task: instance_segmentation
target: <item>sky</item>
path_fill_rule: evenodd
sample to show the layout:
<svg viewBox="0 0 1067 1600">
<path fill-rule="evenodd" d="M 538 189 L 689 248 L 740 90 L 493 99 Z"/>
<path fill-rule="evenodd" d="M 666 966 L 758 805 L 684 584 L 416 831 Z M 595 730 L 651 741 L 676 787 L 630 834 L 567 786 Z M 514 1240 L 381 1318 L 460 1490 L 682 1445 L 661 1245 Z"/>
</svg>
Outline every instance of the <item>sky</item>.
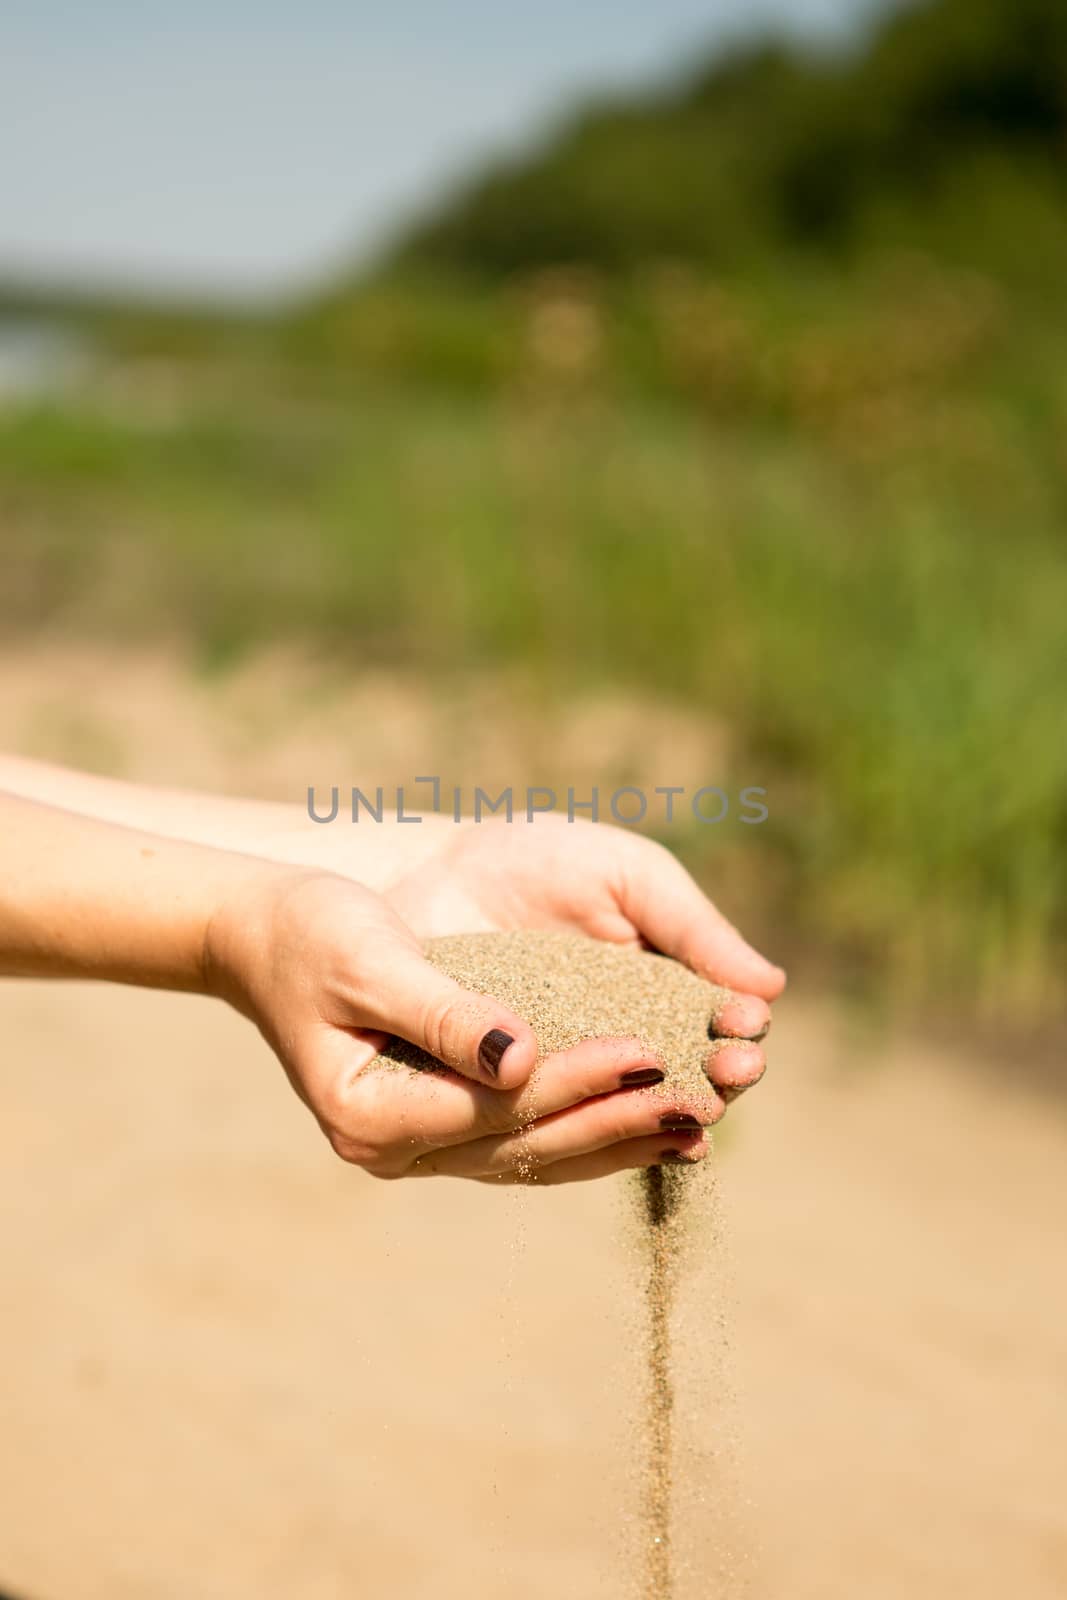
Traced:
<svg viewBox="0 0 1067 1600">
<path fill-rule="evenodd" d="M 712 46 L 771 20 L 820 38 L 850 25 L 879 0 L 541 0 L 525 6 L 498 0 L 402 0 L 373 5 L 357 0 L 170 0 L 4 0 L 0 8 L 0 274 L 29 279 L 241 297 L 284 294 L 366 257 L 441 189 L 499 153 L 535 139 L 588 90 L 646 82 L 695 62 Z"/>
</svg>

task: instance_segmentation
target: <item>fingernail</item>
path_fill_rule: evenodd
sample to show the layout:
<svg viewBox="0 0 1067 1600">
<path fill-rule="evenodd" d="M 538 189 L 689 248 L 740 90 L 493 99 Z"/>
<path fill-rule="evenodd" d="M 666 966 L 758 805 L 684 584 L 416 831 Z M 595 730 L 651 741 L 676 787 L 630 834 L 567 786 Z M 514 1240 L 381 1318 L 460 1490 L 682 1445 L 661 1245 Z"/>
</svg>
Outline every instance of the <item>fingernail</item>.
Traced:
<svg viewBox="0 0 1067 1600">
<path fill-rule="evenodd" d="M 667 1113 L 659 1118 L 661 1128 L 671 1131 L 684 1131 L 698 1129 L 703 1126 L 699 1119 L 691 1115 L 682 1113 Z"/>
<path fill-rule="evenodd" d="M 678 1149 L 667 1149 L 660 1153 L 659 1161 L 662 1163 L 677 1164 L 693 1164 L 692 1158 L 685 1155 Z"/>
<path fill-rule="evenodd" d="M 479 1046 L 478 1059 L 480 1066 L 493 1078 L 498 1077 L 500 1064 L 504 1054 L 514 1042 L 514 1037 L 502 1029 L 494 1028 L 486 1033 Z"/>
<path fill-rule="evenodd" d="M 749 1085 L 743 1085 L 739 1086 L 717 1086 L 716 1091 L 719 1097 L 727 1104 L 729 1104 L 742 1094 Z"/>
<path fill-rule="evenodd" d="M 633 1069 L 622 1074 L 619 1080 L 619 1086 L 623 1087 L 658 1084 L 664 1080 L 665 1073 L 658 1068 L 651 1067 L 647 1068 Z"/>
</svg>

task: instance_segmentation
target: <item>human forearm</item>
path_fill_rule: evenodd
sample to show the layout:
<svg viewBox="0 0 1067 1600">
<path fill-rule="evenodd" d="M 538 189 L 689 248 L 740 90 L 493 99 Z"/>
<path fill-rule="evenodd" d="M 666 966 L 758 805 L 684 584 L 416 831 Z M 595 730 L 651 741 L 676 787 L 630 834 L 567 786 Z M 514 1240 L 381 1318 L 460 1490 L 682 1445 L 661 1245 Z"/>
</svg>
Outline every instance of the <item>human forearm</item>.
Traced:
<svg viewBox="0 0 1067 1600">
<path fill-rule="evenodd" d="M 426 816 L 420 824 L 400 823 L 388 812 L 379 824 L 366 819 L 359 825 L 347 823 L 343 814 L 330 826 L 312 821 L 305 805 L 227 796 L 139 784 L 0 753 L 0 790 L 95 818 L 218 849 L 250 853 L 271 860 L 334 870 L 377 890 L 385 889 L 426 855 L 451 823 L 442 817 Z"/>
<path fill-rule="evenodd" d="M 219 905 L 254 876 L 277 869 L 251 857 L 178 841 L 82 816 L 13 795 L 0 795 L 0 973 L 7 975 L 96 978 L 170 989 L 205 992 L 204 949 L 206 932 Z"/>
</svg>

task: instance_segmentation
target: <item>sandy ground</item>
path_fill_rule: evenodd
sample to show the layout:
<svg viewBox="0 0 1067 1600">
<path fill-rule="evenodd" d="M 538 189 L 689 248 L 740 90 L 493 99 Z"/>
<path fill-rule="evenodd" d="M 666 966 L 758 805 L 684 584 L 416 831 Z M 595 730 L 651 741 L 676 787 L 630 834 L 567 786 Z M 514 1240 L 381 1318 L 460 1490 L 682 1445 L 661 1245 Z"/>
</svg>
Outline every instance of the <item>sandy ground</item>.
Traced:
<svg viewBox="0 0 1067 1600">
<path fill-rule="evenodd" d="M 642 1252 L 625 1183 L 525 1194 L 444 1181 L 376 1184 L 332 1158 L 253 1029 L 212 1003 L 96 987 L 0 984 L 0 1217 L 0 1588 L 27 1600 L 306 1600 L 389 1594 L 400 1600 L 629 1600 L 637 1564 Z M 768 1080 L 733 1108 L 716 1152 L 717 1196 L 694 1196 L 693 1245 L 681 1298 L 678 1421 L 684 1480 L 682 1541 L 696 1564 L 683 1592 L 707 1600 L 1055 1599 L 1067 1591 L 1067 1303 L 1061 1240 L 1067 1205 L 1067 1102 L 1016 1081 L 1009 1054 L 998 1076 L 925 1043 L 876 1037 L 830 1001 L 795 994 L 776 1019 Z M 311 695 L 300 675 L 178 684 L 171 666 L 50 650 L 0 660 L 0 746 L 164 780 L 287 793 L 297 770 L 322 783 L 347 778 L 357 703 Z M 378 726 L 377 769 L 403 777 L 419 739 L 445 754 L 454 735 L 401 698 Z M 626 767 L 663 718 L 604 717 L 610 736 L 604 763 Z"/>
<path fill-rule="evenodd" d="M 640 1245 L 618 1182 L 522 1196 L 441 1180 L 382 1185 L 334 1162 L 250 1027 L 210 1002 L 93 987 L 10 983 L 1 989 L 5 1158 L 1 1172 L 4 1379 L 0 1387 L 0 1583 L 33 1600 L 118 1600 L 195 1595 L 206 1600 L 322 1600 L 357 1594 L 451 1597 L 619 1596 L 632 1593 Z M 1061 1269 L 1067 1145 L 1062 1108 L 897 1045 L 877 1051 L 830 1012 L 791 1001 L 777 1024 L 772 1077 L 736 1107 L 717 1156 L 723 1219 L 697 1214 L 707 1233 L 692 1281 L 708 1303 L 689 1323 L 679 1398 L 724 1445 L 696 1518 L 708 1575 L 687 1593 L 813 1598 L 1062 1596 L 1067 1585 L 1067 1295 Z"/>
</svg>

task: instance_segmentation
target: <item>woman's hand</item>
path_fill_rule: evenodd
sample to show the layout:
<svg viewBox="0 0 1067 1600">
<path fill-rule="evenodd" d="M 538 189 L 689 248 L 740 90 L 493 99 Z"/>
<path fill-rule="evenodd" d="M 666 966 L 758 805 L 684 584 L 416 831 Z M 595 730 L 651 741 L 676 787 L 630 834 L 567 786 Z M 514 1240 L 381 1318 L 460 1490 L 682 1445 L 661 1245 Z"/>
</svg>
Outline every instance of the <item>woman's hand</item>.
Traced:
<svg viewBox="0 0 1067 1600">
<path fill-rule="evenodd" d="M 668 850 L 624 829 L 551 815 L 455 824 L 442 815 L 426 815 L 420 824 L 319 828 L 297 807 L 149 789 L 10 758 L 0 758 L 0 783 L 18 793 L 65 807 L 66 824 L 59 827 L 54 811 L 40 842 L 54 881 L 51 898 L 41 892 L 39 867 L 28 900 L 45 903 L 56 950 L 36 952 L 33 968 L 190 988 L 196 980 L 192 953 L 199 948 L 198 913 L 226 852 L 244 851 L 237 873 L 247 875 L 248 853 L 287 865 L 276 882 L 330 880 L 338 873 L 349 881 L 348 922 L 356 920 L 356 897 L 362 892 L 369 927 L 388 910 L 370 889 L 382 891 L 394 913 L 383 951 L 401 934 L 408 954 L 419 949 L 404 924 L 421 937 L 458 932 L 531 927 L 576 929 L 608 941 L 658 948 L 739 993 L 711 1020 L 719 1039 L 708 1065 L 720 1101 L 731 1098 L 762 1075 L 760 1040 L 769 1025 L 768 1004 L 783 988 L 784 974 L 761 957 L 719 913 Z M 88 816 L 134 827 L 147 823 L 157 836 L 127 859 L 134 835 L 124 833 L 125 849 L 83 847 L 82 832 L 106 826 Z M 113 884 L 128 885 L 130 904 L 117 920 L 125 926 L 123 937 L 101 938 L 99 907 L 111 900 L 111 913 L 122 911 Z M 79 921 L 68 917 L 74 884 L 91 871 L 96 880 Z M 235 994 L 250 984 L 256 952 L 250 950 L 234 981 Z M 509 1075 L 526 1057 L 509 1055 L 502 1079 L 505 1095 L 518 1088 Z M 395 1031 L 423 1042 L 395 1022 L 361 1024 L 366 1032 Z M 34 853 L 22 840 L 15 851 L 14 866 L 33 866 Z M 28 918 L 29 944 L 41 943 L 39 916 Z M 271 1038 L 269 996 L 256 1015 Z M 152 938 L 146 941 L 143 926 L 148 906 L 154 908 Z M 527 1099 L 508 1111 L 521 1118 L 532 1113 Z M 172 906 L 185 904 L 176 940 Z M 56 840 L 73 829 L 75 837 L 65 852 Z M 418 1006 L 420 990 L 416 984 L 406 1004 Z M 140 881 L 147 873 L 155 882 L 149 894 Z M 196 855 L 196 845 L 213 847 L 209 856 Z M 170 862 L 174 882 L 160 872 Z M 28 806 L 11 794 L 8 805 Z"/>
<path fill-rule="evenodd" d="M 769 1002 L 782 992 L 786 975 L 752 948 L 712 904 L 670 851 L 648 839 L 619 828 L 544 814 L 529 822 L 519 818 L 455 824 L 437 822 L 433 836 L 437 844 L 386 890 L 384 896 L 421 938 L 466 931 L 548 928 L 577 930 L 605 941 L 653 948 L 678 959 L 705 978 L 739 992 L 712 1020 L 714 1032 L 723 1039 L 759 1041 L 770 1026 Z M 757 1043 L 722 1043 L 708 1061 L 711 1081 L 730 1098 L 758 1079 L 765 1064 Z"/>
<path fill-rule="evenodd" d="M 229 892 L 210 921 L 204 945 L 207 986 L 256 1022 L 338 1154 L 380 1178 L 436 1173 L 497 1181 L 570 1182 L 669 1159 L 696 1160 L 705 1152 L 704 1128 L 722 1116 L 725 1099 L 712 1091 L 651 1095 L 646 1088 L 664 1077 L 654 1056 L 633 1040 L 593 1040 L 544 1058 L 534 1073 L 538 1044 L 530 1026 L 492 998 L 464 989 L 427 962 L 412 931 L 378 894 L 333 874 L 267 866 Z M 380 1067 L 374 1058 L 392 1033 L 405 1038 L 444 1062 L 452 1070 L 439 1073 Z"/>
</svg>

